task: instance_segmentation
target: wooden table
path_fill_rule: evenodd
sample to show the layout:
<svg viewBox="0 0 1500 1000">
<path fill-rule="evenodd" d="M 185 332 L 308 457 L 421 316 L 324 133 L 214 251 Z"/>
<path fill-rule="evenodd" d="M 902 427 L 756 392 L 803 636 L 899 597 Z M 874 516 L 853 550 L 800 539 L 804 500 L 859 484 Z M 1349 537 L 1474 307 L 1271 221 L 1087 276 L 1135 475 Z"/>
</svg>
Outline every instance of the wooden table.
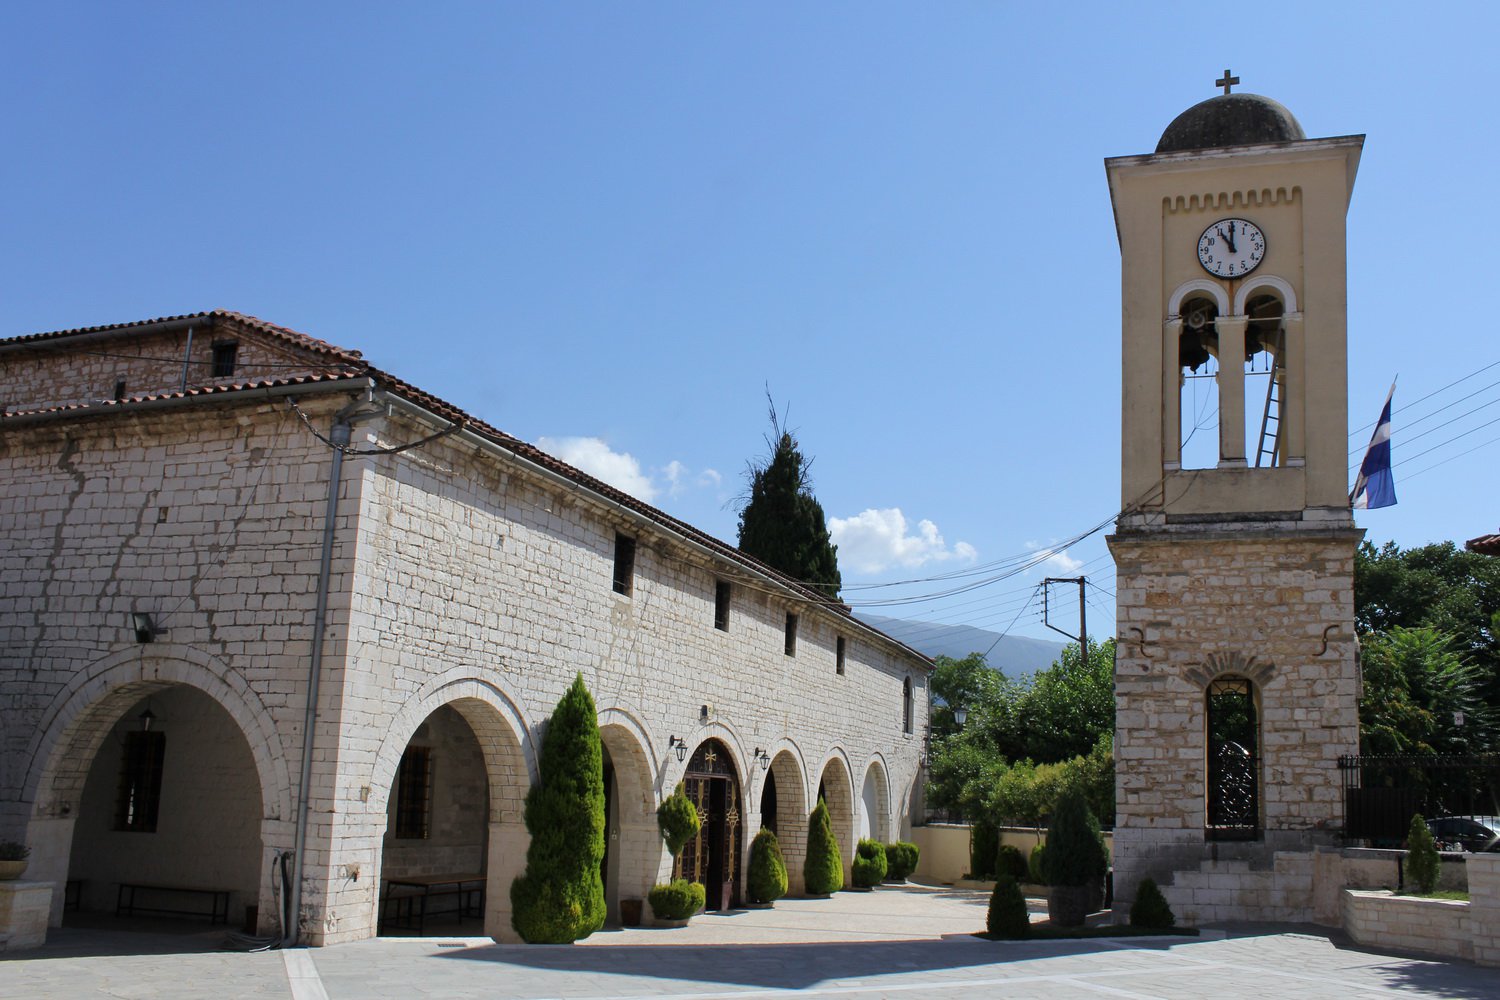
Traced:
<svg viewBox="0 0 1500 1000">
<path fill-rule="evenodd" d="M 386 888 L 382 898 L 381 927 L 398 927 L 423 933 L 428 909 L 428 900 L 440 896 L 457 896 L 459 921 L 471 916 L 483 920 L 485 898 L 486 876 L 476 873 L 452 873 L 435 875 L 412 875 L 386 879 Z"/>
</svg>

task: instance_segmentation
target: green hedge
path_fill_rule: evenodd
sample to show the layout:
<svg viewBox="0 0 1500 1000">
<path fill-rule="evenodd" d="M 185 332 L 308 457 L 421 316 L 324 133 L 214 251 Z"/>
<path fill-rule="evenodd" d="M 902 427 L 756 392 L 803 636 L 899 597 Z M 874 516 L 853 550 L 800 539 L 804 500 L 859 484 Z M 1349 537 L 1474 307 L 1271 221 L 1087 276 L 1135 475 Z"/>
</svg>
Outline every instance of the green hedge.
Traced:
<svg viewBox="0 0 1500 1000">
<path fill-rule="evenodd" d="M 886 877 L 890 880 L 901 881 L 909 877 L 917 868 L 919 857 L 919 847 L 913 843 L 900 841 L 885 845 L 888 868 Z"/>
<path fill-rule="evenodd" d="M 844 874 L 840 848 L 832 829 L 826 802 L 821 797 L 810 818 L 808 848 L 804 868 L 804 879 L 807 893 L 815 895 L 830 894 L 842 890 Z"/>
<path fill-rule="evenodd" d="M 648 893 L 648 901 L 653 913 L 657 918 L 665 920 L 686 920 L 703 908 L 706 900 L 705 887 L 700 883 L 678 879 L 669 884 L 658 884 Z"/>
<path fill-rule="evenodd" d="M 1028 937 L 1030 933 L 1030 922 L 1024 897 L 1016 880 L 1003 872 L 998 878 L 990 899 L 987 915 L 987 929 L 990 934 L 1000 938 L 1017 939 Z"/>
<path fill-rule="evenodd" d="M 1033 885 L 1048 886 L 1045 864 L 1046 845 L 1039 843 L 1033 847 L 1030 853 L 1028 867 L 1028 877 Z"/>
<path fill-rule="evenodd" d="M 861 838 L 857 844 L 856 855 L 852 867 L 852 879 L 855 886 L 869 888 L 880 884 L 886 877 L 888 864 L 884 845 L 871 839 Z"/>
<path fill-rule="evenodd" d="M 788 875 L 777 838 L 771 830 L 762 828 L 752 841 L 747 876 L 747 888 L 750 901 L 756 903 L 771 903 L 787 894 L 788 886 Z"/>
<path fill-rule="evenodd" d="M 1169 929 L 1175 927 L 1175 917 L 1167 901 L 1154 880 L 1148 877 L 1139 884 L 1135 900 L 1130 909 L 1130 922 L 1131 926 L 1153 929 Z"/>
<path fill-rule="evenodd" d="M 1433 837 L 1422 816 L 1418 814 L 1412 817 L 1407 840 L 1407 856 L 1404 863 L 1405 878 L 1423 894 L 1430 894 L 1436 886 L 1440 871 L 1441 859 Z"/>
<path fill-rule="evenodd" d="M 1008 876 L 1019 882 L 1027 880 L 1029 876 L 1029 869 L 1027 860 L 1018 848 L 1012 845 L 1001 845 L 997 853 L 997 861 L 996 866 L 997 876 Z"/>
<path fill-rule="evenodd" d="M 1107 866 L 1100 829 L 1081 792 L 1071 788 L 1060 796 L 1050 822 L 1041 868 L 1049 886 L 1084 886 L 1101 877 Z"/>
<path fill-rule="evenodd" d="M 541 776 L 525 798 L 524 821 L 531 836 L 525 873 L 511 883 L 512 925 L 524 940 L 534 943 L 565 943 L 584 938 L 603 925 L 606 909 L 600 869 L 604 853 L 604 798 L 602 752 L 594 702 L 580 674 L 559 702 L 547 726 L 538 763 Z"/>
<path fill-rule="evenodd" d="M 970 843 L 970 875 L 973 879 L 986 880 L 994 877 L 996 870 L 996 861 L 1000 832 L 997 826 L 984 818 L 972 824 Z"/>
</svg>

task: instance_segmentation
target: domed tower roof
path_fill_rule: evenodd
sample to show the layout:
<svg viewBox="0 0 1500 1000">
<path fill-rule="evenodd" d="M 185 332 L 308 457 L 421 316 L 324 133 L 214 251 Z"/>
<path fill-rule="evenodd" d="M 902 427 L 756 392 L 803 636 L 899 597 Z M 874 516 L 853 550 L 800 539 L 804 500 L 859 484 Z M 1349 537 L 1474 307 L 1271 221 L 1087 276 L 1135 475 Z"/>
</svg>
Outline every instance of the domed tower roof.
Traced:
<svg viewBox="0 0 1500 1000">
<path fill-rule="evenodd" d="M 1260 95 L 1245 93 L 1226 93 L 1201 102 L 1178 115 L 1163 133 L 1154 152 L 1161 153 L 1298 140 L 1307 138 L 1304 130 L 1289 110 L 1277 101 Z"/>
</svg>

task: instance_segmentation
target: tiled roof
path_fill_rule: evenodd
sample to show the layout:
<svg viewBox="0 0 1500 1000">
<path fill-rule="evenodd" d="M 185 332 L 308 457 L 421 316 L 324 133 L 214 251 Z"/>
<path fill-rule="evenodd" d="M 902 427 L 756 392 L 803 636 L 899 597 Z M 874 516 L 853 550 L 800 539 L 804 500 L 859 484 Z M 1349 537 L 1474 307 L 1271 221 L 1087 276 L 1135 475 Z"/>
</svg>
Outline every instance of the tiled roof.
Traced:
<svg viewBox="0 0 1500 1000">
<path fill-rule="evenodd" d="M 928 657 L 853 616 L 847 606 L 828 600 L 822 593 L 787 576 L 732 546 L 554 457 L 540 449 L 475 418 L 462 409 L 391 374 L 369 365 L 358 351 L 347 350 L 299 332 L 232 311 L 216 310 L 157 319 L 29 335 L 0 341 L 0 345 L 54 341 L 73 336 L 118 330 L 122 331 L 201 318 L 235 322 L 344 363 L 343 370 L 200 386 L 176 391 L 26 412 L 0 413 L 0 419 L 58 414 L 99 415 L 128 410 L 131 405 L 169 399 L 224 398 L 238 392 L 349 380 L 373 380 L 378 387 L 444 419 L 456 423 L 527 460 L 718 555 L 773 580 L 788 591 L 840 615 L 864 631 L 872 632 L 927 662 Z"/>
<path fill-rule="evenodd" d="M 1467 550 L 1481 554 L 1495 556 L 1500 556 L 1500 534 L 1488 534 L 1469 540 L 1464 544 Z"/>
</svg>

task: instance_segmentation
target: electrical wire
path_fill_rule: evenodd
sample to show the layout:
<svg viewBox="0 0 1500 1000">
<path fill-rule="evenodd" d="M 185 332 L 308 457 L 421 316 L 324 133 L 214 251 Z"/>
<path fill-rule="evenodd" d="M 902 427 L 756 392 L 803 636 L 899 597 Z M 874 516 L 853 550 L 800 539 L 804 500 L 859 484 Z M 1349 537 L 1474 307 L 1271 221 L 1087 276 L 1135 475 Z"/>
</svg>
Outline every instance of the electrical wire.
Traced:
<svg viewBox="0 0 1500 1000">
<path fill-rule="evenodd" d="M 1465 381 L 1500 365 L 1500 359 L 1474 371 L 1397 409 L 1393 409 L 1393 414 L 1405 411 Z M 1375 426 L 1378 420 L 1368 423 L 1350 432 L 1349 438 L 1352 439 Z"/>
</svg>

